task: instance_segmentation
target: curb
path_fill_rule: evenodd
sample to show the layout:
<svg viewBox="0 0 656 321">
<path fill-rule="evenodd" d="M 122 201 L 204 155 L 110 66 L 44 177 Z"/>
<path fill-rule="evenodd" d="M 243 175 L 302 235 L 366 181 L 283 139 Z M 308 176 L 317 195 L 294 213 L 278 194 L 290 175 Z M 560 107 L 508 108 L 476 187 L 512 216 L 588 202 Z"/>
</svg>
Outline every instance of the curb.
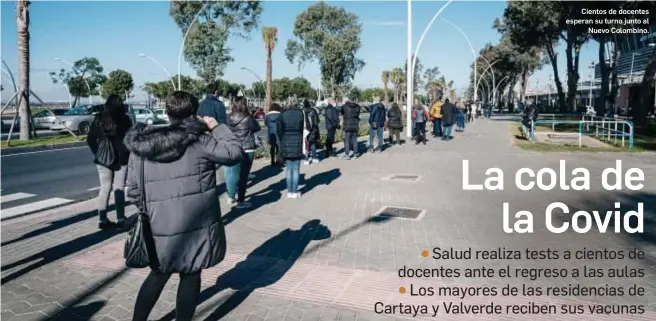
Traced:
<svg viewBox="0 0 656 321">
<path fill-rule="evenodd" d="M 79 147 L 86 146 L 86 141 L 69 143 L 53 144 L 45 145 L 22 147 L 6 147 L 1 149 L 0 153 L 3 156 L 18 154 L 22 153 L 31 152 L 51 150 L 66 149 L 64 148 Z"/>
</svg>

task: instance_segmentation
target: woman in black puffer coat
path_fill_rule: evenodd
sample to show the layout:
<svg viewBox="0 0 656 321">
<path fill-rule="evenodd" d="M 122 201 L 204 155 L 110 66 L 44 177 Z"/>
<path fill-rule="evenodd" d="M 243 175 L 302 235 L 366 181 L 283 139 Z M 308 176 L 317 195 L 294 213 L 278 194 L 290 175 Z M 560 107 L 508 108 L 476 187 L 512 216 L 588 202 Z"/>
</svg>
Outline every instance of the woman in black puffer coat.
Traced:
<svg viewBox="0 0 656 321">
<path fill-rule="evenodd" d="M 401 110 L 397 103 L 393 103 L 389 111 L 387 116 L 388 120 L 387 122 L 387 126 L 389 130 L 389 134 L 390 144 L 394 146 L 394 137 L 396 137 L 396 142 L 401 145 L 400 134 L 403 130 L 403 124 L 402 117 L 403 115 Z"/>
<path fill-rule="evenodd" d="M 226 236 L 221 217 L 219 200 L 216 196 L 216 165 L 230 166 L 240 162 L 246 156 L 239 141 L 226 125 L 217 123 L 213 118 L 197 119 L 198 99 L 189 93 L 178 91 L 166 98 L 166 109 L 171 125 L 159 127 L 138 124 L 128 132 L 124 140 L 126 147 L 131 153 L 128 166 L 128 195 L 136 200 L 144 197 L 156 254 L 156 259 L 151 262 L 151 271 L 138 292 L 132 321 L 146 321 L 170 277 L 175 273 L 180 274 L 176 303 L 176 321 L 192 321 L 200 293 L 202 270 L 215 266 L 224 259 L 226 252 Z M 146 195 L 141 195 L 142 187 Z M 142 176 L 144 184 L 140 185 Z"/>
</svg>

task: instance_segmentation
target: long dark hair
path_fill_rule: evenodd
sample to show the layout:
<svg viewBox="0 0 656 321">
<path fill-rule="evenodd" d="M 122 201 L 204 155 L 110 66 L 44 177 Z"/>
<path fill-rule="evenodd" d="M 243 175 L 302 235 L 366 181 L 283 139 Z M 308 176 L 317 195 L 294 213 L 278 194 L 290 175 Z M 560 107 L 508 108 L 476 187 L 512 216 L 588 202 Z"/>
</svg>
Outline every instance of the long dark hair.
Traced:
<svg viewBox="0 0 656 321">
<path fill-rule="evenodd" d="M 251 114 L 245 98 L 241 97 L 238 97 L 233 103 L 231 107 L 231 114 L 237 114 L 245 116 L 250 116 Z"/>
<path fill-rule="evenodd" d="M 126 113 L 125 107 L 121 98 L 117 95 L 110 95 L 107 99 L 102 110 L 95 118 L 95 125 L 102 130 L 105 135 L 110 136 L 116 136 L 121 133 L 124 133 L 132 125 L 129 117 Z"/>
</svg>

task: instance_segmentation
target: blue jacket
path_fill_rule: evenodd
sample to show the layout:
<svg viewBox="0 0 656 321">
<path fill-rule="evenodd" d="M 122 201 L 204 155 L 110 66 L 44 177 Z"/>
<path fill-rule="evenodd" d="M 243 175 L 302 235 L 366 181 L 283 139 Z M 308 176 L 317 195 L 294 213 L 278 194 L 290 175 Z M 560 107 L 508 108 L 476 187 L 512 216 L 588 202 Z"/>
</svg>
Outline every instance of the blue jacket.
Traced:
<svg viewBox="0 0 656 321">
<path fill-rule="evenodd" d="M 280 112 L 278 111 L 271 111 L 266 114 L 264 122 L 266 127 L 267 127 L 268 133 L 269 136 L 273 135 L 277 136 L 277 121 L 279 120 L 280 116 Z"/>
<path fill-rule="evenodd" d="M 212 95 L 207 95 L 205 99 L 200 102 L 199 107 L 197 114 L 202 117 L 210 117 L 215 118 L 218 123 L 223 124 L 227 124 L 227 115 L 225 105 L 219 99 Z"/>
<path fill-rule="evenodd" d="M 386 111 L 384 105 L 381 103 L 377 103 L 372 105 L 371 106 L 370 116 L 369 119 L 369 123 L 372 127 L 373 128 L 383 128 L 385 124 L 386 116 Z"/>
</svg>

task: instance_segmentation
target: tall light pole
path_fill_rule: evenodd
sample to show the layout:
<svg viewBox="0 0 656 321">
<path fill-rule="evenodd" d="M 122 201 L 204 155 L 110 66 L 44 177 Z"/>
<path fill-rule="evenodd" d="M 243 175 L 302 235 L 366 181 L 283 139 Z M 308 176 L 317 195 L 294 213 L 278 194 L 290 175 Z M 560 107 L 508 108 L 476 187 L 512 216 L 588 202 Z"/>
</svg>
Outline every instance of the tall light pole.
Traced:
<svg viewBox="0 0 656 321">
<path fill-rule="evenodd" d="M 263 82 L 259 76 L 254 72 L 250 69 L 246 67 L 241 67 L 241 69 L 249 72 L 255 76 L 261 84 Z M 258 99 L 262 99 L 261 98 L 259 94 L 257 95 Z M 255 94 L 255 86 L 253 86 L 253 90 Z"/>
<path fill-rule="evenodd" d="M 90 86 L 87 80 L 79 72 L 73 63 L 64 59 L 60 58 L 54 58 L 54 60 L 59 61 L 71 66 L 76 74 L 82 78 L 88 88 L 89 94 L 88 100 L 90 105 L 93 105 L 92 97 L 92 91 Z"/>
<path fill-rule="evenodd" d="M 636 55 L 640 56 L 642 54 L 634 52 L 633 54 L 632 52 L 632 58 L 630 70 L 629 82 L 630 86 L 633 82 L 633 70 L 635 57 Z"/>
<path fill-rule="evenodd" d="M 474 62 L 474 82 L 476 82 L 477 76 L 477 64 L 478 56 L 470 40 L 466 34 L 459 26 L 452 22 L 444 18 L 442 18 L 442 20 L 453 26 L 465 39 L 470 47 L 473 56 Z M 481 54 L 480 58 L 484 60 L 488 65 L 489 66 L 491 66 L 490 62 L 484 57 Z M 492 72 L 492 82 L 493 82 L 492 86 L 495 87 L 495 79 L 494 72 Z M 494 101 L 497 93 L 493 93 L 493 103 Z M 475 95 L 474 100 L 476 100 L 476 96 Z"/>
<path fill-rule="evenodd" d="M 181 70 L 182 56 L 184 51 L 186 39 L 189 33 L 192 29 L 192 27 L 196 22 L 201 13 L 204 11 L 207 6 L 208 6 L 209 2 L 206 2 L 196 14 L 193 19 L 190 23 L 183 37 L 179 52 L 178 63 L 178 88 L 180 89 L 182 88 L 181 83 Z"/>
<path fill-rule="evenodd" d="M 654 77 L 654 108 L 656 111 L 656 77 Z M 649 43 L 648 46 L 654 48 L 656 45 L 656 43 Z M 655 48 L 655 49 L 652 50 L 656 50 L 656 48 Z"/>
<path fill-rule="evenodd" d="M 551 75 L 549 75 L 548 88 L 548 107 L 550 108 L 552 107 L 551 94 L 551 85 L 553 80 L 553 76 Z"/>
<path fill-rule="evenodd" d="M 175 84 L 171 75 L 169 71 L 158 61 L 154 58 L 146 54 L 142 53 L 140 54 L 138 54 L 138 56 L 149 59 L 150 60 L 156 64 L 168 75 L 169 79 L 170 80 L 174 90 L 181 90 L 181 86 L 180 88 L 176 88 Z"/>
<path fill-rule="evenodd" d="M 589 91 L 589 106 L 593 106 L 593 89 L 592 85 L 593 81 L 594 65 L 595 67 L 594 61 L 592 61 L 590 67 L 589 66 L 590 70 Z"/>
<path fill-rule="evenodd" d="M 414 74 L 414 68 L 419 50 L 424 39 L 433 23 L 442 12 L 453 0 L 447 1 L 436 13 L 426 27 L 419 40 L 416 48 L 414 58 L 412 55 L 412 11 L 411 0 L 407 0 L 407 37 L 406 35 L 407 43 L 407 56 L 408 66 L 406 76 L 407 95 L 411 96 L 410 103 L 414 103 L 414 90 L 413 86 Z M 412 120 L 410 111 L 410 106 L 407 106 L 407 124 L 411 124 Z M 407 132 L 407 137 L 412 137 L 412 126 L 408 125 Z"/>
</svg>

